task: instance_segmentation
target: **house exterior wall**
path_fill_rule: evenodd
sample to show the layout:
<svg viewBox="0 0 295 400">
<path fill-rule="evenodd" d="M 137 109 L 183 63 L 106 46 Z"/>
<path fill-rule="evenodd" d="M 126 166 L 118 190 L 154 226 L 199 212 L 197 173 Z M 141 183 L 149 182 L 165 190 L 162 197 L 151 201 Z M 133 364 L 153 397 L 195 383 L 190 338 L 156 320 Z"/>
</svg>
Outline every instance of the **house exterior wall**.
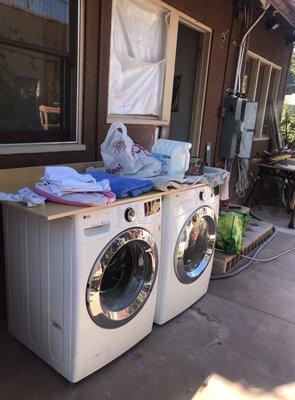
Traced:
<svg viewBox="0 0 295 400">
<path fill-rule="evenodd" d="M 230 49 L 230 44 L 231 32 L 233 27 L 234 13 L 235 13 L 232 0 L 226 0 L 220 1 L 212 0 L 206 1 L 206 7 L 203 0 L 168 0 L 167 3 L 172 6 L 207 26 L 213 29 L 209 67 L 204 112 L 199 154 L 202 159 L 205 155 L 206 143 L 211 142 L 213 150 L 215 153 L 217 138 L 217 133 L 219 129 L 219 122 L 221 114 L 221 107 L 226 76 L 228 54 Z M 233 57 L 237 57 L 237 48 L 233 48 Z M 222 34 L 228 32 L 224 41 L 221 38 Z"/>
<path fill-rule="evenodd" d="M 87 151 L 61 152 L 36 154 L 32 153 L 19 155 L 2 155 L 0 159 L 0 168 L 5 168 L 47 164 L 52 163 L 82 162 L 100 159 L 99 146 L 105 136 L 107 129 L 106 119 L 107 111 L 108 77 L 110 45 L 111 13 L 112 2 L 108 0 L 101 0 L 95 1 L 85 0 L 86 20 L 85 27 L 85 55 L 84 78 L 83 119 L 82 137 Z M 221 122 L 222 107 L 225 95 L 225 88 L 233 86 L 234 74 L 238 52 L 238 48 L 233 45 L 233 41 L 239 41 L 241 36 L 242 16 L 236 11 L 233 0 L 209 0 L 205 2 L 201 0 L 166 0 L 166 3 L 213 29 L 207 88 L 205 102 L 203 123 L 199 156 L 204 157 L 207 142 L 211 142 L 216 162 L 220 161 L 217 152 Z M 269 31 L 260 23 L 255 28 L 250 38 L 249 49 L 282 67 L 282 76 L 278 101 L 282 102 L 284 95 L 285 84 L 291 51 L 290 46 L 286 46 L 273 32 Z M 130 125 L 128 128 L 131 136 L 142 145 L 150 148 L 154 139 L 154 126 Z M 221 37 L 223 33 L 227 33 L 223 41 Z M 257 151 L 254 144 L 253 155 Z M 264 144 L 268 146 L 267 139 Z M 257 147 L 261 148 L 261 142 Z"/>
<path fill-rule="evenodd" d="M 209 0 L 205 3 L 201 0 L 168 0 L 164 2 L 171 6 L 213 29 L 207 87 L 199 156 L 205 158 L 206 143 L 211 141 L 216 164 L 220 161 L 218 155 L 218 145 L 220 138 L 222 107 L 225 96 L 225 89 L 233 86 L 235 70 L 238 53 L 238 47 L 233 45 L 234 41 L 240 42 L 241 37 L 242 15 L 236 11 L 233 0 Z M 287 45 L 271 31 L 267 31 L 261 22 L 254 29 L 249 42 L 249 49 L 283 68 L 279 94 L 279 104 L 283 102 L 286 80 L 291 52 L 291 47 Z M 106 116 L 107 112 L 107 100 L 108 82 L 104 77 L 108 75 L 111 9 L 111 1 L 102 1 L 102 33 L 101 66 L 102 70 L 99 95 L 99 114 Z M 129 132 L 139 143 L 148 145 L 153 142 L 154 132 L 152 126 L 148 131 L 147 127 L 130 125 Z M 268 148 L 269 140 L 255 142 L 253 146 L 253 155 L 258 153 Z M 98 142 L 103 141 L 107 126 L 105 119 L 99 119 Z M 225 40 L 221 39 L 222 34 L 227 32 Z M 143 141 L 142 133 L 145 129 L 146 136 Z"/>
</svg>

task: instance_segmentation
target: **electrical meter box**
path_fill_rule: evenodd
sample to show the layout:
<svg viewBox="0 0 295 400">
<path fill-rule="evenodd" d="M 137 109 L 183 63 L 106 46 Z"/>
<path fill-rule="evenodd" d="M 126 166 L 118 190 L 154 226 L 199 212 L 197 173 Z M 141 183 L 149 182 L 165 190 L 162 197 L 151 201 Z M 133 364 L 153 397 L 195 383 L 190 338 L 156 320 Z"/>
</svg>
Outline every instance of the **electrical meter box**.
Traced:
<svg viewBox="0 0 295 400">
<path fill-rule="evenodd" d="M 249 101 L 243 100 L 242 115 L 241 115 L 243 123 L 243 130 L 249 131 L 253 131 L 254 133 L 255 128 L 257 115 L 258 107 L 258 102 Z"/>
<path fill-rule="evenodd" d="M 229 95 L 226 99 L 225 106 L 226 109 L 222 124 L 222 128 L 219 154 L 221 158 L 227 158 L 231 159 L 235 156 L 237 148 L 237 144 L 241 134 L 241 126 L 240 128 L 242 109 L 243 99 L 233 96 Z"/>
<path fill-rule="evenodd" d="M 221 158 L 226 158 L 233 159 L 237 153 L 240 157 L 250 158 L 253 138 L 256 122 L 258 103 L 256 102 L 250 102 L 245 99 L 229 95 L 226 99 L 225 109 L 226 107 L 225 115 L 223 119 L 219 154 Z"/>
<path fill-rule="evenodd" d="M 239 150 L 237 152 L 239 157 L 244 158 L 250 158 L 251 156 L 252 145 L 255 129 L 257 115 L 258 107 L 258 102 L 254 102 L 244 101 L 243 104 L 241 117 L 243 122 L 242 125 L 242 131 L 239 144 L 238 146 Z"/>
</svg>

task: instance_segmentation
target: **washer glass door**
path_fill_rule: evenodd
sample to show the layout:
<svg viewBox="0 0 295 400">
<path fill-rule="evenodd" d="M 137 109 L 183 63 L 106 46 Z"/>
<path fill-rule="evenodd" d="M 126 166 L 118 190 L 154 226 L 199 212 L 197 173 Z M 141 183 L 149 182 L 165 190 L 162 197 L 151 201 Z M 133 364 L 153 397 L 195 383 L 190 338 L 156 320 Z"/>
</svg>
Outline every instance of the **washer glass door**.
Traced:
<svg viewBox="0 0 295 400">
<path fill-rule="evenodd" d="M 214 211 L 209 207 L 205 206 L 198 209 L 192 213 L 184 225 L 179 235 L 175 250 L 174 261 L 175 271 L 180 282 L 187 284 L 191 283 L 198 279 L 206 269 L 213 254 L 216 235 L 216 227 Z"/>
<path fill-rule="evenodd" d="M 105 328 L 116 328 L 125 324 L 131 320 L 141 310 L 148 298 L 152 290 L 156 278 L 158 261 L 156 245 L 154 239 L 148 231 L 138 228 L 132 228 L 121 233 L 112 240 L 98 257 L 89 276 L 86 293 L 86 301 L 89 313 L 91 317 L 96 324 Z"/>
</svg>

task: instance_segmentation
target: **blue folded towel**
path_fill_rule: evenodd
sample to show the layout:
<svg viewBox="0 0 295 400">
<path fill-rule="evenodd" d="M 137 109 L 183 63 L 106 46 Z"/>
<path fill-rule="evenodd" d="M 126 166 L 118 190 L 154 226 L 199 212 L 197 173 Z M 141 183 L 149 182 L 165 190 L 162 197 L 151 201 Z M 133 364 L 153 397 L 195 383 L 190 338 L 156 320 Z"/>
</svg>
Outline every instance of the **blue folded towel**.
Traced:
<svg viewBox="0 0 295 400">
<path fill-rule="evenodd" d="M 100 181 L 104 179 L 108 179 L 110 183 L 110 187 L 112 192 L 116 194 L 117 198 L 135 197 L 144 193 L 148 192 L 152 190 L 154 186 L 152 181 L 148 180 L 139 179 L 119 176 L 118 175 L 110 174 L 104 172 L 87 170 L 87 173 L 91 175 L 98 181 Z"/>
</svg>

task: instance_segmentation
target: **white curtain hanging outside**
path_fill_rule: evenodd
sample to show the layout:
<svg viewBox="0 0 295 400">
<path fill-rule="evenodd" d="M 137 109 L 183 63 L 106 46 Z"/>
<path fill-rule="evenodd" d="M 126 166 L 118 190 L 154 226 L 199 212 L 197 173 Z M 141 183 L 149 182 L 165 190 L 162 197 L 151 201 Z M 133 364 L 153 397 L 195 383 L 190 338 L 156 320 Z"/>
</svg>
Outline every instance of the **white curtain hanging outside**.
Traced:
<svg viewBox="0 0 295 400">
<path fill-rule="evenodd" d="M 159 116 L 161 112 L 162 101 L 166 62 L 166 44 L 169 14 L 144 0 L 114 0 L 113 4 L 110 66 L 108 114 L 139 115 L 152 115 Z"/>
</svg>

